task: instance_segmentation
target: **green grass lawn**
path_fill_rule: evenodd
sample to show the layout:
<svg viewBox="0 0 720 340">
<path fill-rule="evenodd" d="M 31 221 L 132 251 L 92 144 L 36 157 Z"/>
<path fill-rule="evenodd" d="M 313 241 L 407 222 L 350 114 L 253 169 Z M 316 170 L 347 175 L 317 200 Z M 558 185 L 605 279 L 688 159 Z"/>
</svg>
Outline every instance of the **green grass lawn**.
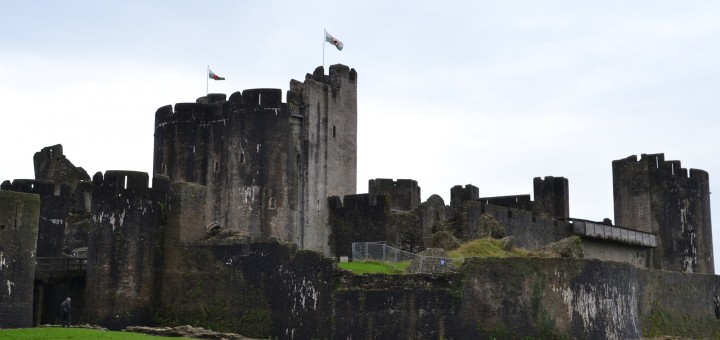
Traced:
<svg viewBox="0 0 720 340">
<path fill-rule="evenodd" d="M 401 274 L 406 272 L 406 270 L 410 263 L 409 261 L 399 262 L 395 263 L 379 261 L 355 261 L 351 262 L 342 262 L 337 265 L 342 269 L 351 271 L 356 274 L 376 273 L 391 274 Z"/>
<path fill-rule="evenodd" d="M 37 327 L 33 328 L 13 329 L 0 329 L 0 339 L 91 339 L 112 340 L 116 339 L 131 340 L 172 339 L 179 339 L 176 337 L 167 337 L 153 336 L 139 333 L 107 331 L 90 329 L 78 328 L 46 327 Z"/>
</svg>

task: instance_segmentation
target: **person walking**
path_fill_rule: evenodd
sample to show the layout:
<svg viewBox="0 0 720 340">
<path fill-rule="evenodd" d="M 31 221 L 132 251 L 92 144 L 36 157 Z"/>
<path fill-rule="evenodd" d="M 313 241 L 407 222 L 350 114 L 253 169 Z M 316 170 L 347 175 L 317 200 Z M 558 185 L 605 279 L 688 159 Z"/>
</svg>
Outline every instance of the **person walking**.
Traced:
<svg viewBox="0 0 720 340">
<path fill-rule="evenodd" d="M 72 298 L 68 297 L 61 303 L 62 325 L 64 327 L 70 327 L 71 323 L 71 299 Z"/>
</svg>

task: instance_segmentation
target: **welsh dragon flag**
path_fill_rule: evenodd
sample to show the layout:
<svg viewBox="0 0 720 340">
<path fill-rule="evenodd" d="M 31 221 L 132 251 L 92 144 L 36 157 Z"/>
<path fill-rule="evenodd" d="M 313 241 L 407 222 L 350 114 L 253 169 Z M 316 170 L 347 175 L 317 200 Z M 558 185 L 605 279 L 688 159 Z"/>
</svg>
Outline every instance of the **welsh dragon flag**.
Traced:
<svg viewBox="0 0 720 340">
<path fill-rule="evenodd" d="M 325 32 L 325 41 L 330 43 L 336 47 L 337 49 L 341 51 L 342 50 L 344 45 L 343 44 L 342 42 L 331 35 L 326 31 Z"/>
<path fill-rule="evenodd" d="M 219 80 L 225 80 L 225 78 L 223 77 L 221 77 L 212 72 L 209 68 L 208 70 L 208 76 L 210 79 Z"/>
</svg>

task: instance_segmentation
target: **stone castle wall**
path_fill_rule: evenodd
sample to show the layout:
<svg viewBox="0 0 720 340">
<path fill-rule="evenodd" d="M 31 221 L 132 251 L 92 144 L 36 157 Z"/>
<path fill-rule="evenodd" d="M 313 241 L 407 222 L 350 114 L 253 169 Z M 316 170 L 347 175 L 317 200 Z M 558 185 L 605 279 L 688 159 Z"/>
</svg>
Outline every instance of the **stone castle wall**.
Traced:
<svg viewBox="0 0 720 340">
<path fill-rule="evenodd" d="M 148 173 L 128 171 L 107 171 L 104 175 L 99 172 L 93 176 L 93 191 L 92 216 L 94 223 L 89 233 L 89 246 L 87 256 L 87 287 L 85 301 L 84 321 L 115 328 L 121 325 L 146 325 L 152 323 L 151 304 L 155 295 L 154 278 L 161 263 L 162 254 L 158 254 L 163 241 L 163 212 L 166 206 L 169 180 L 163 176 L 155 176 L 152 187 L 148 187 Z"/>
<path fill-rule="evenodd" d="M 36 194 L 24 193 L 0 190 L 0 328 L 12 328 L 33 327 L 33 286 L 35 271 L 36 243 L 37 245 L 40 214 L 40 197 Z"/>
</svg>

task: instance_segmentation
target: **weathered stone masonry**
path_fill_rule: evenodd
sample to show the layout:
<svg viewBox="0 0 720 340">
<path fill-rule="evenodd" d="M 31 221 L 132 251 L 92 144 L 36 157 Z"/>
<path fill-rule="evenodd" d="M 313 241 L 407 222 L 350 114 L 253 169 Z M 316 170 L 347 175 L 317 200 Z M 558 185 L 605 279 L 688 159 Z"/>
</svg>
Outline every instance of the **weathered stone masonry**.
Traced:
<svg viewBox="0 0 720 340">
<path fill-rule="evenodd" d="M 618 225 L 631 226 L 638 230 L 658 234 L 658 245 L 652 256 L 652 268 L 687 272 L 714 273 L 714 266 L 712 244 L 712 228 L 710 212 L 710 199 L 708 173 L 702 170 L 682 168 L 680 161 L 665 161 L 663 154 L 643 154 L 639 161 L 635 155 L 625 159 L 613 161 L 613 181 L 615 220 Z"/>
<path fill-rule="evenodd" d="M 225 96 L 216 94 L 200 98 L 197 103 L 188 103 L 162 107 L 156 112 L 154 173 L 167 175 L 172 182 L 193 182 L 207 187 L 206 225 L 216 222 L 225 229 L 239 231 L 253 237 L 274 237 L 298 244 L 301 248 L 317 250 L 329 254 L 327 243 L 329 231 L 326 225 L 328 215 L 327 196 L 355 194 L 357 151 L 357 129 L 356 72 L 343 65 L 332 65 L 326 77 L 321 66 L 312 75 L 308 74 L 304 82 L 292 81 L 287 96 L 287 103 L 282 103 L 282 92 L 277 89 L 256 89 L 233 93 L 226 102 Z"/>
<path fill-rule="evenodd" d="M 37 244 L 40 214 L 40 197 L 35 194 L 21 193 L 2 190 L 0 194 L 0 328 L 12 328 L 31 327 L 33 323 L 33 285 L 35 273 L 36 244 Z"/>
</svg>

